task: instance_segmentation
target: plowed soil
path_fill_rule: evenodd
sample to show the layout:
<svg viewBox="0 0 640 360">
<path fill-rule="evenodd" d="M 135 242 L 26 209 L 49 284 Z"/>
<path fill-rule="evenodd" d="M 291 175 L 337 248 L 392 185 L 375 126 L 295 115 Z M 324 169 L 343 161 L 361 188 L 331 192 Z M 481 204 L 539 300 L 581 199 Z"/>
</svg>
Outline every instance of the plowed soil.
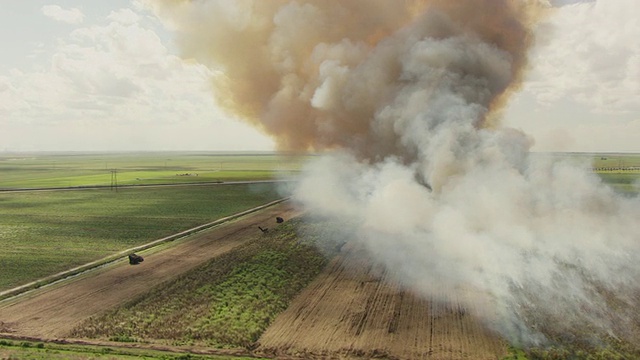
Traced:
<svg viewBox="0 0 640 360">
<path fill-rule="evenodd" d="M 276 319 L 259 340 L 258 355 L 295 358 L 378 357 L 408 359 L 501 359 L 507 355 L 506 343 L 486 329 L 453 299 L 444 303 L 420 298 L 404 290 L 383 270 L 370 265 L 366 259 L 354 253 L 354 249 L 345 249 L 316 280 L 299 295 L 291 306 Z"/>
<path fill-rule="evenodd" d="M 0 303 L 0 336 L 4 333 L 13 336 L 33 337 L 43 339 L 64 339 L 72 329 L 88 317 L 96 315 L 145 293 L 155 286 L 233 249 L 254 237 L 256 232 L 260 232 L 258 226 L 265 228 L 275 225 L 275 217 L 280 216 L 287 220 L 299 214 L 287 201 L 191 236 L 187 239 L 177 241 L 175 245 L 159 251 L 152 250 L 147 253 L 141 253 L 145 259 L 141 264 L 133 266 L 125 259 L 109 266 L 86 273 L 74 279 L 68 280 L 4 302 Z"/>
</svg>

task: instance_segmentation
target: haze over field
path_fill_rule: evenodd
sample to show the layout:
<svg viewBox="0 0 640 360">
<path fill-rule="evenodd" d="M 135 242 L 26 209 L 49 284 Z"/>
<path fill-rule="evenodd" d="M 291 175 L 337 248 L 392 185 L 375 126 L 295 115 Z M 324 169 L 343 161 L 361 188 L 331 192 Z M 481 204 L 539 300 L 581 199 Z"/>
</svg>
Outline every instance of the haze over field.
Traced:
<svg viewBox="0 0 640 360">
<path fill-rule="evenodd" d="M 532 137 L 501 120 L 511 94 L 521 89 L 529 60 L 534 68 L 543 55 L 527 56 L 537 31 L 544 41 L 553 41 L 544 28 L 558 12 L 544 2 L 499 0 L 423 1 L 270 1 L 249 0 L 196 2 L 148 1 L 149 6 L 175 31 L 184 57 L 193 58 L 210 68 L 219 105 L 274 136 L 281 149 L 330 149 L 334 151 L 310 165 L 294 197 L 313 213 L 345 222 L 351 236 L 377 261 L 417 293 L 444 301 L 455 299 L 514 343 L 539 344 L 549 336 L 571 333 L 576 339 L 592 341 L 610 335 L 632 340 L 637 327 L 640 232 L 640 200 L 618 196 L 582 165 L 531 158 Z M 573 6 L 572 11 L 597 11 L 616 8 L 612 0 Z M 548 81 L 537 95 L 550 101 L 555 95 Z M 636 106 L 622 97 L 616 105 L 622 111 Z M 637 10 L 633 2 L 618 1 L 630 11 Z M 620 86 L 635 89 L 634 79 Z M 627 60 L 630 73 L 636 58 Z"/>
</svg>

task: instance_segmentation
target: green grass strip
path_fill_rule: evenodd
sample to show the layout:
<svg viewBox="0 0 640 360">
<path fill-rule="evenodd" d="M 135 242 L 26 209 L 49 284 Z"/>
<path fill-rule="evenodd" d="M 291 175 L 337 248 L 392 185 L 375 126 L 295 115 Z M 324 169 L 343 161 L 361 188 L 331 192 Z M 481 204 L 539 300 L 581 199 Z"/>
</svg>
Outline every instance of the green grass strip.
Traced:
<svg viewBox="0 0 640 360">
<path fill-rule="evenodd" d="M 190 360 L 210 359 L 213 360 L 254 360 L 257 358 L 230 356 L 195 354 L 187 352 L 164 351 L 141 348 L 132 348 L 112 346 L 84 345 L 20 340 L 0 339 L 0 359 L 12 359 L 49 360 L 62 359 L 66 360 L 107 359 L 119 360 L 134 359 Z"/>
</svg>

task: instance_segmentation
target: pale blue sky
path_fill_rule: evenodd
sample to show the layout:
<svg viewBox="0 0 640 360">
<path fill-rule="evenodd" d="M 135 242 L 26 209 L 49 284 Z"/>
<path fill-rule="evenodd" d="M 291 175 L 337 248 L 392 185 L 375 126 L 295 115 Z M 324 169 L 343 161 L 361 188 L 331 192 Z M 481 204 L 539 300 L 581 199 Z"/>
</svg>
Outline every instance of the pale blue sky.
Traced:
<svg viewBox="0 0 640 360">
<path fill-rule="evenodd" d="M 0 41 L 4 47 L 0 61 L 0 151 L 133 150 L 272 150 L 273 142 L 254 129 L 218 111 L 208 88 L 209 70 L 202 66 L 181 61 L 169 31 L 163 28 L 159 20 L 136 1 L 124 0 L 83 1 L 79 0 L 0 0 Z M 556 0 L 557 5 L 571 3 L 561 7 L 540 27 L 538 45 L 531 53 L 531 70 L 521 92 L 513 98 L 505 114 L 505 124 L 521 129 L 532 137 L 537 151 L 640 151 L 640 24 L 640 3 L 636 0 L 599 0 L 595 2 Z"/>
</svg>

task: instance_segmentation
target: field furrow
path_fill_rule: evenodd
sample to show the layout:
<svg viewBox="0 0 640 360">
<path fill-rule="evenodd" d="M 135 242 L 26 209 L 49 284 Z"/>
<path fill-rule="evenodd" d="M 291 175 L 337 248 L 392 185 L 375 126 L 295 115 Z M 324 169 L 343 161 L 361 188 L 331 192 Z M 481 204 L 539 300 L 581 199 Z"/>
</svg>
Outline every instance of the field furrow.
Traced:
<svg viewBox="0 0 640 360">
<path fill-rule="evenodd" d="M 378 357 L 382 356 L 403 359 L 500 359 L 508 353 L 503 341 L 487 330 L 460 305 L 456 299 L 447 299 L 439 294 L 435 294 L 440 301 L 423 299 L 404 289 L 384 270 L 371 264 L 355 249 L 345 245 L 343 250 L 317 279 L 300 294 L 289 308 L 279 316 L 261 337 L 256 353 L 260 355 L 286 357 Z"/>
</svg>

